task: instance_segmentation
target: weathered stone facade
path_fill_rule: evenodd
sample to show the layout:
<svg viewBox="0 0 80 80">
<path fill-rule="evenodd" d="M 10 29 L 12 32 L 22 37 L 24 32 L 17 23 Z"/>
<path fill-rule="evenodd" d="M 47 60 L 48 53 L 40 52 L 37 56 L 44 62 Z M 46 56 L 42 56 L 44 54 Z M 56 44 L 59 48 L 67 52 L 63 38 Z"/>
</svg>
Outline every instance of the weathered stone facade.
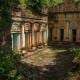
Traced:
<svg viewBox="0 0 80 80">
<path fill-rule="evenodd" d="M 38 16 L 40 15 L 35 15 L 28 9 L 16 9 L 18 10 L 14 10 L 12 13 L 12 20 L 13 20 L 11 32 L 12 42 L 12 49 L 18 51 L 22 52 L 26 52 L 34 50 L 42 46 L 43 46 L 47 45 L 48 35 L 48 30 L 47 17 L 46 15 L 42 16 L 44 15 Z"/>
<path fill-rule="evenodd" d="M 24 7 L 16 9 L 16 8 L 13 10 L 12 15 L 12 20 L 13 20 L 11 32 L 12 36 L 11 34 L 12 40 L 12 49 L 15 50 L 22 52 L 26 52 L 32 50 L 34 50 L 42 46 L 47 45 L 48 41 L 51 42 L 76 42 L 80 43 L 80 3 L 76 4 L 75 3 L 73 0 L 64 0 L 64 3 L 58 5 L 50 8 L 49 7 L 48 11 L 48 15 L 34 15 L 29 9 L 25 9 Z M 44 11 L 46 11 L 45 13 L 47 12 L 45 9 Z"/>
<path fill-rule="evenodd" d="M 51 31 L 50 31 L 52 35 L 52 39 L 51 37 L 52 41 L 56 42 L 54 41 L 63 42 L 80 42 L 80 3 L 76 4 L 75 4 L 73 0 L 65 0 L 64 3 L 60 4 L 57 6 L 53 7 L 49 9 L 49 19 L 48 20 L 51 25 L 49 25 L 50 30 L 53 30 Z"/>
</svg>

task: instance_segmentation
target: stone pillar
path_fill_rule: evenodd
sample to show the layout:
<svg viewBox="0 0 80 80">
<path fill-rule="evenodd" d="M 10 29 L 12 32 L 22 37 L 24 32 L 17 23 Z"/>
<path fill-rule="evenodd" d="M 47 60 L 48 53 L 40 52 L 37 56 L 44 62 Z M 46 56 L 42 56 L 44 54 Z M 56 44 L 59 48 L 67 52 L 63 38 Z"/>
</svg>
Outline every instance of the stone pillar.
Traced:
<svg viewBox="0 0 80 80">
<path fill-rule="evenodd" d="M 69 36 L 70 36 L 69 33 L 70 35 L 69 30 L 69 21 L 67 21 L 65 26 L 66 26 L 64 30 L 64 41 L 68 41 L 68 43 L 70 39 Z"/>
<path fill-rule="evenodd" d="M 75 29 L 77 30 L 76 35 L 76 40 L 79 44 L 80 42 L 80 28 Z M 80 27 L 80 26 L 79 25 L 79 27 Z"/>
<path fill-rule="evenodd" d="M 46 38 L 45 42 L 46 40 L 46 44 L 44 45 L 47 45 L 48 41 L 48 24 L 46 24 L 46 29 L 45 34 Z"/>
<path fill-rule="evenodd" d="M 20 43 L 20 34 L 19 32 L 18 39 L 18 44 L 17 42 L 18 46 L 18 50 L 20 53 L 20 46 L 21 48 Z"/>
<path fill-rule="evenodd" d="M 12 51 L 13 49 L 13 33 L 11 33 L 12 45 Z"/>
<path fill-rule="evenodd" d="M 42 43 L 42 29 L 41 31 L 42 27 L 41 29 L 42 25 L 43 24 L 38 25 L 40 26 L 39 37 L 39 43 Z"/>
<path fill-rule="evenodd" d="M 52 27 L 51 30 L 52 30 L 52 41 L 56 42 L 56 41 L 60 41 L 60 30 L 56 24 L 54 25 L 52 24 Z M 54 27 L 53 27 L 54 26 Z"/>
<path fill-rule="evenodd" d="M 28 37 L 28 47 L 30 50 L 32 43 L 31 40 L 32 42 L 31 38 L 32 40 L 31 35 L 33 33 L 29 32 Z"/>
<path fill-rule="evenodd" d="M 32 24 L 32 49 L 35 50 L 35 48 L 34 43 L 35 45 L 34 38 L 34 28 L 35 24 L 33 22 Z"/>
<path fill-rule="evenodd" d="M 46 46 L 47 38 L 46 31 L 44 31 L 44 42 Z"/>
<path fill-rule="evenodd" d="M 24 27 L 25 28 L 24 24 L 22 24 L 21 35 L 22 33 L 22 53 L 25 53 L 25 34 L 24 29 L 25 31 Z"/>
<path fill-rule="evenodd" d="M 40 42 L 40 31 L 38 31 L 37 40 L 38 45 Z"/>
<path fill-rule="evenodd" d="M 30 44 L 29 42 L 30 45 L 30 49 L 32 44 L 31 40 L 32 42 L 31 33 L 32 35 L 31 31 L 29 37 L 30 35 L 29 39 L 30 37 Z"/>
<path fill-rule="evenodd" d="M 28 43 L 27 44 L 29 49 L 29 33 L 28 31 L 27 40 Z"/>
<path fill-rule="evenodd" d="M 58 28 L 56 28 L 57 33 L 56 36 L 56 40 L 54 41 L 60 41 L 60 29 Z"/>
</svg>

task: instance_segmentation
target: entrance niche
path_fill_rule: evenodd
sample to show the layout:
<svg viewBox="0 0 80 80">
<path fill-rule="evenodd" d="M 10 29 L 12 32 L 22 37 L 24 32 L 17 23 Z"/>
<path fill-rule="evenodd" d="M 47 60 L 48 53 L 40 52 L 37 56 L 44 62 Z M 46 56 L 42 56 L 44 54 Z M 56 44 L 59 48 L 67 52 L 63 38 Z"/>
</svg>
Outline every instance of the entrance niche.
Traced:
<svg viewBox="0 0 80 80">
<path fill-rule="evenodd" d="M 60 41 L 64 41 L 64 29 L 60 29 Z"/>
<path fill-rule="evenodd" d="M 12 41 L 12 49 L 16 51 L 20 51 L 20 45 L 21 47 L 20 41 L 20 36 L 21 38 L 20 34 L 21 36 L 20 32 L 20 28 L 21 24 L 18 22 L 13 22 L 12 25 L 11 29 Z"/>
<path fill-rule="evenodd" d="M 29 41 L 29 32 L 26 32 L 25 35 L 25 44 L 27 50 L 29 46 L 28 47 Z"/>
<path fill-rule="evenodd" d="M 45 44 L 46 42 L 46 24 L 43 24 L 42 29 L 42 43 Z"/>
<path fill-rule="evenodd" d="M 52 36 L 53 30 L 53 28 L 49 28 L 48 31 L 48 40 L 51 41 L 52 41 L 52 38 L 53 34 Z"/>
<path fill-rule="evenodd" d="M 30 39 L 31 35 L 30 37 L 31 31 L 30 33 L 31 29 L 31 23 L 25 23 L 25 46 L 26 50 L 30 48 Z"/>
<path fill-rule="evenodd" d="M 34 36 L 33 34 L 34 38 L 34 46 L 37 47 L 39 42 L 38 43 L 39 37 L 40 37 L 38 33 L 39 33 L 40 27 L 39 28 L 39 23 L 34 23 L 35 27 L 34 25 Z"/>
<path fill-rule="evenodd" d="M 45 31 L 42 31 L 42 41 L 44 44 L 45 40 Z"/>
<path fill-rule="evenodd" d="M 36 47 L 37 45 L 38 33 L 36 30 L 34 33 L 34 41 Z"/>
<path fill-rule="evenodd" d="M 72 41 L 75 42 L 76 40 L 76 34 L 77 30 L 76 29 L 72 29 Z"/>
<path fill-rule="evenodd" d="M 12 34 L 13 36 L 13 43 L 12 41 L 13 45 L 13 50 L 17 50 L 20 49 L 20 34 L 18 33 L 14 33 Z"/>
</svg>

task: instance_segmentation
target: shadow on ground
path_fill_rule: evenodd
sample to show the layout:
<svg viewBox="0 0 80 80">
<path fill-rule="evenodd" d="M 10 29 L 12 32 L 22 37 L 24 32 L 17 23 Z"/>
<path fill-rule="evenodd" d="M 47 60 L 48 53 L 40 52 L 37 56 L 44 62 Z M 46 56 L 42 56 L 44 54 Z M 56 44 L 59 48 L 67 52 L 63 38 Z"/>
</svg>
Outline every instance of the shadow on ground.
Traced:
<svg viewBox="0 0 80 80">
<path fill-rule="evenodd" d="M 53 62 L 47 65 L 42 66 L 38 66 L 30 64 L 25 63 L 23 62 L 24 63 L 19 63 L 18 68 L 18 72 L 25 77 L 25 80 L 70 80 L 66 77 L 68 77 L 70 72 L 72 71 L 73 67 L 75 64 L 73 62 L 75 55 L 72 53 L 68 51 L 64 51 L 66 52 L 58 52 L 56 56 L 54 57 L 57 59 L 53 60 Z"/>
</svg>

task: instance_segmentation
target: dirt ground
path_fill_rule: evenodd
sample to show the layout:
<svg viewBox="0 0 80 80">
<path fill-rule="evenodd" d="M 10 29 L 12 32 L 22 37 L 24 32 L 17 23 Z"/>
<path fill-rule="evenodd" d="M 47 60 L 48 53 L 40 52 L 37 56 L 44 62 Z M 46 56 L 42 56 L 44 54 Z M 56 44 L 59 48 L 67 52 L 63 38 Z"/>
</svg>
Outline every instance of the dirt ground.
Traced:
<svg viewBox="0 0 80 80">
<path fill-rule="evenodd" d="M 48 48 L 44 48 L 44 49 L 37 51 L 33 53 L 25 54 L 25 56 L 22 60 L 22 66 L 21 64 L 20 69 L 21 73 L 27 78 L 24 80 L 68 80 L 70 79 L 68 78 L 67 78 L 69 75 L 72 69 L 73 62 L 74 56 L 73 54 L 68 52 L 67 50 L 63 49 Z M 79 76 L 75 79 L 71 79 L 69 80 L 78 80 Z"/>
</svg>

